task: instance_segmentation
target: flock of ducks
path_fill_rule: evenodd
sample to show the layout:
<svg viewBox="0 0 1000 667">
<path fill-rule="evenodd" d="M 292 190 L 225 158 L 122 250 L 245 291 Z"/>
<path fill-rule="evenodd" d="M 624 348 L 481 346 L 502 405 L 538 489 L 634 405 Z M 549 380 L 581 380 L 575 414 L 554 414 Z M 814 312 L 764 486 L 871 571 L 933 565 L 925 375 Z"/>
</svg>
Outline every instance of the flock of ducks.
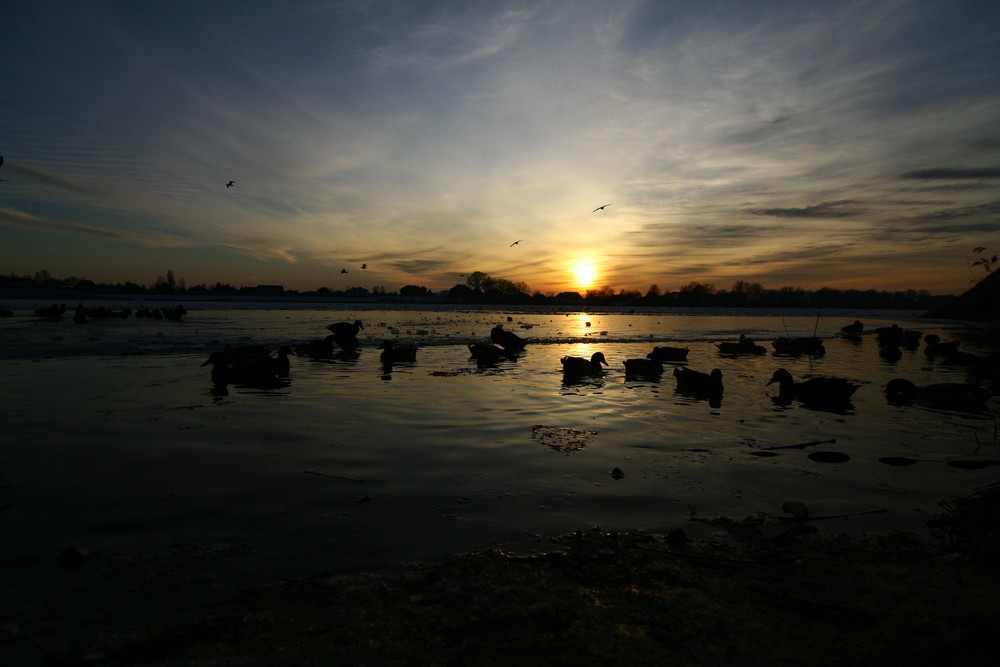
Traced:
<svg viewBox="0 0 1000 667">
<path fill-rule="evenodd" d="M 212 366 L 211 377 L 216 388 L 232 384 L 272 390 L 287 384 L 291 354 L 319 359 L 355 359 L 360 356 L 358 335 L 365 328 L 360 320 L 328 324 L 329 336 L 292 346 L 282 346 L 275 357 L 261 346 L 227 347 L 212 353 L 203 366 Z M 892 379 L 885 387 L 886 399 L 892 405 L 918 405 L 939 409 L 983 412 L 993 391 L 980 386 L 979 379 L 989 380 L 993 386 L 1000 386 L 1000 361 L 993 359 L 982 360 L 967 353 L 959 353 L 957 341 L 944 342 L 936 335 L 902 330 L 895 325 L 876 332 L 880 350 L 902 346 L 913 348 L 923 340 L 928 359 L 962 360 L 971 364 L 974 359 L 985 372 L 974 382 L 933 384 L 921 387 L 903 378 Z M 818 376 L 797 382 L 787 369 L 776 369 L 765 386 L 777 385 L 777 395 L 771 398 L 776 405 L 787 406 L 794 402 L 820 409 L 846 409 L 859 385 L 843 378 Z M 713 407 L 718 407 L 724 390 L 722 370 L 716 368 L 707 373 L 678 364 L 672 370 L 677 393 L 709 401 Z M 504 360 L 515 360 L 525 349 L 527 341 L 499 324 L 490 331 L 491 344 L 477 343 L 468 345 L 470 357 L 478 366 L 492 366 Z M 624 359 L 626 380 L 648 380 L 658 382 L 665 371 L 664 363 L 684 364 L 687 360 L 689 348 L 658 346 L 643 358 Z M 609 365 L 603 352 L 597 351 L 590 358 L 565 356 L 560 359 L 565 386 L 603 378 Z M 391 372 L 394 363 L 415 363 L 419 346 L 386 340 L 378 347 L 384 372 Z M 820 338 L 778 338 L 772 344 L 776 354 L 807 354 L 819 356 L 825 353 Z M 763 354 L 767 349 L 742 334 L 737 342 L 716 343 L 719 353 L 724 355 Z M 840 330 L 843 337 L 855 338 L 863 333 L 863 323 L 856 321 Z"/>
</svg>

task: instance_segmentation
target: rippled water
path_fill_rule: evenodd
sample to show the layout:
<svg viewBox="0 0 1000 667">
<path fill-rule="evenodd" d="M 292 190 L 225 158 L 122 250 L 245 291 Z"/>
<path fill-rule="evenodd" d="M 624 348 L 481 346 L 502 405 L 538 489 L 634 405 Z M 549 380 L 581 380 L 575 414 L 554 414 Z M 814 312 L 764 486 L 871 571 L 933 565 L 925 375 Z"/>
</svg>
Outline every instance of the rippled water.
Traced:
<svg viewBox="0 0 1000 667">
<path fill-rule="evenodd" d="M 854 342 L 832 334 L 857 316 L 871 329 L 892 323 L 963 340 L 963 348 L 977 351 L 960 326 L 881 313 L 841 313 L 825 317 L 753 314 L 594 313 L 456 308 L 394 310 L 313 306 L 264 310 L 191 304 L 183 322 L 141 320 L 39 321 L 24 310 L 0 322 L 4 443 L 0 452 L 0 495 L 4 581 L 13 586 L 24 573 L 48 567 L 53 554 L 69 544 L 115 553 L 164 548 L 173 542 L 237 545 L 247 553 L 242 576 L 257 580 L 318 571 L 367 569 L 495 546 L 532 549 L 542 537 L 596 525 L 615 530 L 705 530 L 690 516 L 779 514 L 782 501 L 803 501 L 815 515 L 846 515 L 815 523 L 821 530 L 853 532 L 915 527 L 940 511 L 939 500 L 995 482 L 999 467 L 960 469 L 947 461 L 1000 459 L 996 437 L 997 398 L 986 416 L 887 405 L 881 388 L 894 376 L 920 383 L 963 380 L 964 369 L 929 362 L 921 352 L 908 352 L 896 364 L 880 360 L 873 335 Z M 327 323 L 358 318 L 365 322 L 360 358 L 348 361 L 293 358 L 289 387 L 272 392 L 230 387 L 228 396 L 213 395 L 204 359 L 224 343 L 291 344 L 325 336 Z M 690 347 L 688 366 L 697 370 L 722 369 L 726 389 L 720 405 L 676 394 L 669 367 L 661 382 L 625 380 L 622 360 L 646 355 L 655 343 Z M 840 375 L 860 384 L 850 409 L 837 413 L 773 404 L 767 380 L 781 366 L 800 379 L 815 375 Z M 713 343 L 746 333 L 766 345 L 780 335 L 812 335 L 828 337 L 822 359 L 719 356 Z M 489 329 L 498 322 L 531 341 L 521 358 L 481 370 L 468 358 L 467 343 L 488 340 Z M 561 375 L 560 356 L 589 356 L 599 350 L 611 362 L 603 380 L 566 386 Z M 386 339 L 419 343 L 418 362 L 383 371 L 375 345 Z M 808 457 L 817 451 L 846 454 L 846 463 L 821 463 Z M 878 460 L 890 456 L 915 459 L 914 465 L 892 466 Z"/>
</svg>

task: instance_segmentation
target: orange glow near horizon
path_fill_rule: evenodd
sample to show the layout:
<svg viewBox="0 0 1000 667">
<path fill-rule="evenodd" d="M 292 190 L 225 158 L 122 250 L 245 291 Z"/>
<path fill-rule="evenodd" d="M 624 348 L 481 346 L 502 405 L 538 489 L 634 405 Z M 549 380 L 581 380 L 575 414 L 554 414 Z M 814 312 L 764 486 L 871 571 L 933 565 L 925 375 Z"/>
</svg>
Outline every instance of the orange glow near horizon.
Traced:
<svg viewBox="0 0 1000 667">
<path fill-rule="evenodd" d="M 572 267 L 572 272 L 574 276 L 576 285 L 580 293 L 585 293 L 587 290 L 592 289 L 597 281 L 598 273 L 597 267 L 595 261 L 591 259 L 582 259 L 575 262 Z"/>
</svg>

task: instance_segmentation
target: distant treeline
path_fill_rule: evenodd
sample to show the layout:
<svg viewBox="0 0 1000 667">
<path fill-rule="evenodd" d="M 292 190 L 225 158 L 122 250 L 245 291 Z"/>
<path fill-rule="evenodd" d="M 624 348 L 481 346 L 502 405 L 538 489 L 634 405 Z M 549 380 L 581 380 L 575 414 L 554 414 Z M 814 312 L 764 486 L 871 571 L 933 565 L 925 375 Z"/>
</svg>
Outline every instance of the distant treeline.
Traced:
<svg viewBox="0 0 1000 667">
<path fill-rule="evenodd" d="M 32 276 L 0 275 L 0 288 L 9 292 L 46 290 L 81 294 L 198 296 L 203 297 L 302 297 L 368 299 L 375 301 L 407 300 L 412 301 L 483 304 L 546 304 L 592 306 L 630 306 L 741 307 L 776 308 L 848 308 L 929 310 L 939 308 L 955 299 L 953 295 L 933 295 L 925 290 L 886 291 L 824 288 L 811 290 L 795 287 L 769 289 L 758 283 L 736 281 L 730 289 L 718 289 L 712 284 L 691 282 L 672 292 L 663 292 L 654 284 L 644 293 L 637 290 L 615 289 L 609 286 L 580 292 L 547 293 L 532 292 L 525 283 L 496 278 L 480 272 L 470 274 L 465 284 L 457 284 L 448 290 L 436 291 L 418 285 L 407 285 L 394 293 L 378 285 L 369 290 L 362 287 L 334 290 L 324 287 L 311 291 L 286 290 L 280 285 L 234 286 L 218 282 L 214 285 L 200 284 L 187 288 L 183 279 L 175 281 L 172 270 L 149 287 L 132 282 L 118 283 L 98 283 L 82 278 L 54 278 L 45 270 Z"/>
</svg>

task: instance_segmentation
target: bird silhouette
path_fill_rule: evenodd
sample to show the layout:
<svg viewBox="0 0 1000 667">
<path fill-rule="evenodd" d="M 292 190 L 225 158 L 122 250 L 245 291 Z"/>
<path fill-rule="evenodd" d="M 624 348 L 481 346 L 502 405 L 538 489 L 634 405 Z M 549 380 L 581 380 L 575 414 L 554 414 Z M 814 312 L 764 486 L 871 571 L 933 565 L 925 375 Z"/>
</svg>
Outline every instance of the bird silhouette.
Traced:
<svg viewBox="0 0 1000 667">
<path fill-rule="evenodd" d="M 513 247 L 513 246 L 518 244 L 523 240 L 516 240 L 515 242 L 511 243 L 509 247 Z"/>
<path fill-rule="evenodd" d="M 347 269 L 346 268 L 342 268 L 341 273 L 344 274 L 348 273 Z"/>
<path fill-rule="evenodd" d="M 605 356 L 600 352 L 595 352 L 589 360 L 584 358 L 578 357 L 565 356 L 561 358 L 564 376 L 570 377 L 595 376 L 599 376 L 603 375 L 603 370 L 602 365 L 608 365 Z"/>
<path fill-rule="evenodd" d="M 234 186 L 235 182 L 231 180 L 226 184 L 227 189 L 228 188 L 230 188 Z"/>
<path fill-rule="evenodd" d="M 596 208 L 591 212 L 603 211 L 606 207 L 611 205 L 611 202 L 607 204 L 603 205 Z"/>
<path fill-rule="evenodd" d="M 364 263 L 361 265 L 361 269 L 367 269 L 367 265 L 368 264 Z"/>
</svg>

